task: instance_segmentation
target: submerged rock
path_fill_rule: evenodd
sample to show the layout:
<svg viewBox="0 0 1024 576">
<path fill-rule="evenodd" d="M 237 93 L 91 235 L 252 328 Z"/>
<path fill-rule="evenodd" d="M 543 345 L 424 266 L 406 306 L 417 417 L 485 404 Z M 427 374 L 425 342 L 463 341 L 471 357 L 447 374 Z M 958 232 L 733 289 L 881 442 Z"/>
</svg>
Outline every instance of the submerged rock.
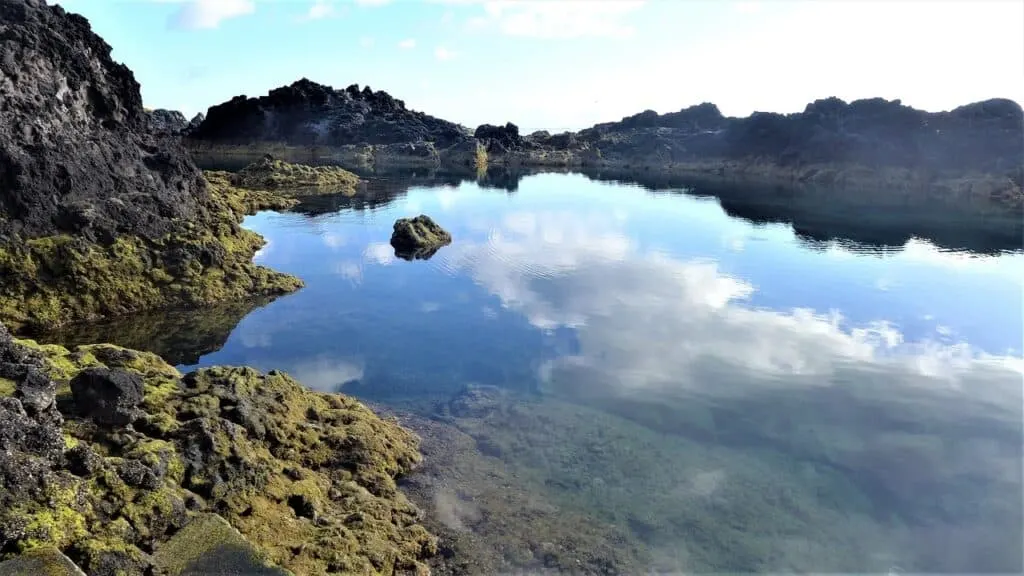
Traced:
<svg viewBox="0 0 1024 576">
<path fill-rule="evenodd" d="M 3 0 L 0 4 L 0 77 L 17 80 L 0 83 L 0 226 L 0 320 L 12 326 L 53 326 L 171 305 L 195 306 L 252 295 L 287 293 L 302 286 L 297 279 L 253 265 L 251 259 L 264 240 L 239 226 L 246 204 L 236 201 L 239 193 L 209 186 L 177 138 L 152 133 L 149 115 L 143 110 L 139 87 L 130 70 L 110 58 L 111 47 L 92 31 L 86 19 L 40 0 Z"/>
<path fill-rule="evenodd" d="M 451 235 L 432 220 L 429 216 L 420 215 L 413 218 L 400 218 L 394 223 L 393 232 L 390 243 L 398 256 L 407 259 L 425 259 L 430 257 L 441 247 L 450 244 L 452 240 Z"/>
<path fill-rule="evenodd" d="M 154 355 L 105 345 L 80 346 L 74 350 L 12 339 L 0 325 L 0 370 L 8 370 L 8 360 L 38 368 L 58 391 L 57 402 L 31 414 L 17 397 L 0 394 L 0 560 L 52 546 L 90 574 L 207 573 L 278 573 L 269 564 L 300 574 L 391 574 L 425 570 L 424 560 L 436 552 L 436 540 L 419 524 L 420 512 L 398 491 L 395 479 L 419 463 L 418 438 L 391 421 L 385 421 L 351 398 L 312 392 L 280 372 L 262 374 L 249 368 L 207 368 L 183 376 Z"/>
</svg>

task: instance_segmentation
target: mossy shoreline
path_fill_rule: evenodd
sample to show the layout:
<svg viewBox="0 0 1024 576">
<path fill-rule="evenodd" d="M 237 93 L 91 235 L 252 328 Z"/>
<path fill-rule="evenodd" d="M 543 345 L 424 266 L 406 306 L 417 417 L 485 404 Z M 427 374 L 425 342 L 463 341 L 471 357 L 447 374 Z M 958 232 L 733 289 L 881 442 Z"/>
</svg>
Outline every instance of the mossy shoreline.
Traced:
<svg viewBox="0 0 1024 576">
<path fill-rule="evenodd" d="M 162 545 L 193 518 L 213 512 L 224 518 L 258 549 L 263 561 L 298 574 L 367 574 L 426 573 L 425 559 L 436 553 L 436 539 L 419 524 L 420 512 L 396 487 L 395 477 L 408 473 L 419 463 L 418 438 L 391 420 L 383 420 L 362 404 L 345 396 L 313 392 L 279 371 L 262 374 L 249 368 L 213 367 L 183 375 L 155 355 L 102 344 L 67 348 L 11 338 L 0 333 L 0 357 L 39 368 L 54 388 L 55 405 L 44 409 L 29 402 L 28 384 L 0 380 L 0 420 L 11 415 L 27 422 L 22 432 L 28 439 L 0 458 L 0 475 L 10 488 L 0 496 L 0 561 L 36 549 L 55 547 L 91 574 L 144 574 L 152 570 Z M 141 380 L 143 393 L 128 426 L 114 426 L 84 408 L 77 388 L 81 374 L 101 369 Z M 37 479 L 28 481 L 10 472 L 16 468 L 43 470 Z M 13 367 L 5 361 L 0 370 Z"/>
<path fill-rule="evenodd" d="M 45 330 L 76 322 L 91 321 L 142 311 L 180 306 L 197 307 L 258 296 L 275 296 L 299 290 L 303 285 L 300 279 L 253 264 L 252 258 L 265 242 L 261 236 L 240 226 L 244 216 L 266 209 L 287 209 L 298 203 L 298 197 L 315 193 L 354 193 L 359 178 L 342 169 L 301 167 L 278 161 L 264 161 L 237 175 L 221 172 L 206 172 L 204 176 L 214 204 L 206 222 L 174 221 L 172 233 L 156 240 L 126 234 L 106 242 L 93 242 L 83 237 L 66 234 L 24 239 L 12 238 L 0 244 L 0 321 L 15 329 Z"/>
<path fill-rule="evenodd" d="M 421 156 L 389 153 L 385 161 L 379 161 L 374 146 L 304 146 L 273 142 L 256 142 L 246 145 L 185 141 L 193 156 L 211 162 L 221 159 L 257 159 L 267 153 L 294 162 L 333 163 L 355 170 L 384 170 L 413 167 L 450 168 L 481 171 L 489 167 L 568 170 L 586 173 L 604 171 L 653 173 L 668 176 L 712 177 L 754 183 L 817 188 L 824 195 L 845 193 L 854 190 L 874 190 L 896 194 L 921 202 L 938 201 L 952 207 L 992 212 L 1015 212 L 1024 207 L 1024 191 L 1021 184 L 1006 174 L 978 173 L 936 173 L 906 168 L 876 168 L 852 164 L 816 164 L 785 166 L 766 160 L 715 160 L 674 162 L 656 158 L 607 158 L 593 150 L 532 150 L 489 153 L 483 146 L 442 149 L 429 162 Z"/>
</svg>

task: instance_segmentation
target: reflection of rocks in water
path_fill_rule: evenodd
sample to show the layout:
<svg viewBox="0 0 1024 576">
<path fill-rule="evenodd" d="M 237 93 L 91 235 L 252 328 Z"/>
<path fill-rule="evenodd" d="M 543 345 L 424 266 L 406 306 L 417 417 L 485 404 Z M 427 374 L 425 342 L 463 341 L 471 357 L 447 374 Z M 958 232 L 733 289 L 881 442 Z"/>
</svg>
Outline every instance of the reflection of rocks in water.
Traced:
<svg viewBox="0 0 1024 576">
<path fill-rule="evenodd" d="M 409 261 L 420 260 L 428 260 L 436 254 L 440 250 L 441 246 L 433 246 L 435 247 L 422 248 L 411 250 L 405 250 L 395 249 L 395 256 L 403 260 Z"/>
<path fill-rule="evenodd" d="M 971 206 L 951 204 L 930 196 L 883 189 L 861 190 L 843 190 L 797 185 L 783 185 L 679 174 L 653 170 L 582 170 L 583 174 L 593 180 L 638 184 L 651 192 L 670 191 L 717 198 L 727 215 L 757 224 L 778 223 L 791 224 L 800 236 L 821 241 L 846 240 L 869 247 L 902 246 L 912 237 L 925 239 L 942 248 L 969 250 L 981 254 L 1020 249 L 1024 241 L 1024 220 L 1019 209 L 1001 214 L 973 210 Z"/>
<path fill-rule="evenodd" d="M 111 319 L 95 323 L 68 326 L 59 330 L 35 333 L 28 335 L 42 342 L 58 343 L 70 347 L 97 342 L 105 342 L 132 349 L 153 352 L 172 365 L 195 365 L 202 356 L 221 349 L 230 334 L 243 318 L 254 310 L 272 302 L 274 298 L 265 298 L 226 303 L 218 306 L 185 310 L 163 310 Z"/>
</svg>

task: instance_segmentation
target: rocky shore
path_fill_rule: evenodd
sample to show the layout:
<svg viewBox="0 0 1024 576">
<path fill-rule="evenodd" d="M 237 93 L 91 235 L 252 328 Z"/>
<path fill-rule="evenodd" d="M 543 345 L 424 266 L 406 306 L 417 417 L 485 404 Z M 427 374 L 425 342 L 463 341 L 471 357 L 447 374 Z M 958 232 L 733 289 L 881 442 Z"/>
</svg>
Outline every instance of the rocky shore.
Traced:
<svg viewBox="0 0 1024 576">
<path fill-rule="evenodd" d="M 264 240 L 239 226 L 244 213 L 259 203 L 238 201 L 243 194 L 207 183 L 177 138 L 151 132 L 132 71 L 110 59 L 111 47 L 93 33 L 85 19 L 38 0 L 5 0 L 0 6 L 0 70 L 2 77 L 18 81 L 0 83 L 0 189 L 0 320 L 11 326 L 51 326 L 173 305 L 199 306 L 219 301 L 285 293 L 301 287 L 300 280 L 252 264 L 252 257 Z"/>
<path fill-rule="evenodd" d="M 954 204 L 990 205 L 1019 210 L 1024 201 L 1020 186 L 1024 183 L 1024 115 L 1018 103 L 1000 98 L 966 105 L 947 112 L 929 113 L 880 98 L 845 102 L 836 98 L 814 101 L 798 114 L 757 113 L 745 118 L 725 117 L 714 104 L 702 104 L 664 115 L 649 111 L 576 132 L 520 134 L 517 125 L 481 125 L 474 130 L 406 108 L 404 102 L 385 93 L 353 85 L 342 91 L 304 79 L 257 98 L 240 96 L 210 109 L 207 117 L 184 141 L 194 155 L 208 157 L 253 157 L 267 152 L 294 161 L 334 162 L 351 168 L 383 170 L 414 166 L 490 166 L 641 170 L 682 175 L 737 177 L 785 184 L 818 186 L 825 193 L 880 188 L 921 197 L 935 194 Z"/>
<path fill-rule="evenodd" d="M 107 345 L 82 346 L 73 350 L 14 339 L 0 327 L 0 554 L 9 555 L 44 547 L 56 547 L 89 574 L 144 574 L 155 568 L 163 544 L 198 516 L 214 512 L 230 522 L 262 555 L 264 561 L 299 574 L 390 574 L 425 570 L 421 560 L 434 553 L 436 542 L 419 523 L 419 511 L 396 489 L 395 477 L 411 470 L 420 460 L 417 437 L 349 398 L 312 392 L 282 373 L 261 374 L 249 368 L 216 367 L 182 375 L 155 355 Z"/>
<path fill-rule="evenodd" d="M 264 158 L 238 173 L 200 172 L 180 142 L 182 118 L 166 111 L 145 111 L 132 71 L 110 59 L 111 47 L 92 32 L 86 19 L 39 0 L 0 0 L 0 301 L 0 574 L 45 573 L 112 575 L 207 573 L 211 569 L 264 574 L 426 574 L 424 560 L 436 552 L 436 540 L 420 524 L 420 511 L 397 490 L 395 480 L 419 463 L 418 437 L 347 396 L 314 393 L 279 371 L 262 374 L 246 367 L 213 367 L 183 375 L 156 355 L 105 344 L 87 344 L 71 349 L 13 337 L 7 329 L 46 328 L 166 307 L 199 310 L 210 303 L 245 302 L 297 290 L 301 280 L 252 264 L 264 239 L 240 226 L 243 216 L 259 209 L 291 207 L 307 194 L 354 195 L 360 178 L 340 168 L 309 168 Z M 200 345 L 217 347 L 223 336 L 220 326 L 256 304 L 246 304 L 213 322 Z"/>
</svg>

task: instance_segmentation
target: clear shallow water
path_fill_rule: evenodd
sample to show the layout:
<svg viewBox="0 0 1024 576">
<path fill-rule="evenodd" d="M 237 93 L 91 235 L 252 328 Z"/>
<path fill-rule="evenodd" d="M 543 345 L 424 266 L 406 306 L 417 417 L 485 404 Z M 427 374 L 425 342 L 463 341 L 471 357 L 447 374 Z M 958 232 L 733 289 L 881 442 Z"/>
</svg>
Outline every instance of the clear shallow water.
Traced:
<svg viewBox="0 0 1024 576">
<path fill-rule="evenodd" d="M 301 277 L 308 287 L 247 314 L 222 346 L 193 365 L 238 364 L 285 370 L 309 386 L 429 414 L 471 385 L 500 387 L 499 410 L 448 414 L 450 420 L 557 509 L 614 527 L 639 551 L 626 566 L 666 571 L 791 570 L 836 571 L 1020 572 L 1022 565 L 1022 255 L 977 256 L 939 249 L 915 239 L 899 250 L 805 241 L 784 224 L 757 225 L 729 217 L 714 199 L 647 192 L 634 186 L 593 182 L 582 176 L 546 174 L 523 179 L 514 193 L 470 185 L 416 188 L 368 209 L 307 214 L 262 212 L 245 223 L 269 240 L 257 262 Z M 427 262 L 396 260 L 388 241 L 395 218 L 428 213 L 456 238 Z M 504 551 L 506 565 L 531 565 L 541 554 L 535 550 L 524 560 Z M 486 514 L 475 514 L 476 529 L 487 530 Z M 225 330 L 245 312 L 229 316 Z"/>
</svg>

